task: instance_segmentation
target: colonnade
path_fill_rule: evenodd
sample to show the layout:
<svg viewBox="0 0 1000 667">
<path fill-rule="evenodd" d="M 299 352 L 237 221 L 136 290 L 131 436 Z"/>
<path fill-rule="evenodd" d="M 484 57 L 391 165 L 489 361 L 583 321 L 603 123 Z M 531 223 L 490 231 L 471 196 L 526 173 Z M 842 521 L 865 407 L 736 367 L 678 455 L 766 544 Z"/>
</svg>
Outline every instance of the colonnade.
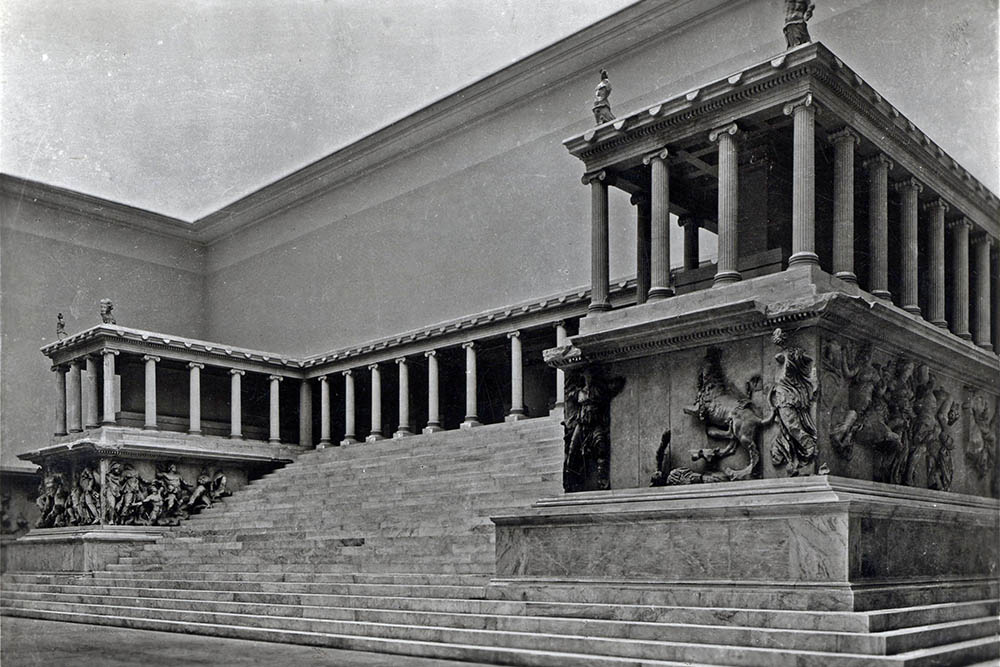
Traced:
<svg viewBox="0 0 1000 667">
<path fill-rule="evenodd" d="M 922 317 L 985 349 L 993 349 L 991 322 L 997 308 L 995 295 L 991 295 L 991 249 L 996 249 L 998 240 L 977 229 L 963 214 L 946 219 L 951 206 L 939 196 L 920 203 L 924 185 L 913 174 L 890 182 L 895 166 L 891 158 L 877 151 L 861 162 L 868 181 L 868 291 L 876 297 L 897 303 L 903 310 Z M 666 146 L 642 159 L 649 168 L 650 192 L 634 194 L 631 201 L 637 208 L 637 304 L 672 296 L 669 282 L 669 152 Z M 783 113 L 792 118 L 792 239 L 788 268 L 806 265 L 820 266 L 816 245 L 815 102 L 810 93 L 783 106 Z M 739 176 L 737 142 L 741 131 L 737 120 L 708 132 L 708 141 L 718 146 L 718 261 L 713 288 L 742 280 L 738 267 Z M 847 126 L 827 136 L 834 152 L 833 187 L 832 274 L 849 283 L 858 283 L 854 264 L 855 155 L 861 137 Z M 608 311 L 608 187 L 615 177 L 607 168 L 584 175 L 584 183 L 591 186 L 592 210 L 592 299 L 589 312 Z M 899 194 L 900 267 L 895 296 L 890 290 L 889 261 L 889 191 Z M 684 267 L 687 271 L 698 267 L 698 225 L 692 216 L 679 218 L 684 230 Z M 922 294 L 918 262 L 922 250 L 927 256 L 926 294 Z M 928 248 L 920 248 L 920 212 L 924 213 Z M 945 258 L 945 230 L 950 234 L 951 256 Z M 976 328 L 970 331 L 970 305 Z M 950 306 L 950 319 L 946 319 L 946 296 Z M 970 294 L 970 276 L 976 277 Z M 921 295 L 927 312 L 921 312 Z M 951 292 L 944 294 L 949 281 Z"/>
</svg>

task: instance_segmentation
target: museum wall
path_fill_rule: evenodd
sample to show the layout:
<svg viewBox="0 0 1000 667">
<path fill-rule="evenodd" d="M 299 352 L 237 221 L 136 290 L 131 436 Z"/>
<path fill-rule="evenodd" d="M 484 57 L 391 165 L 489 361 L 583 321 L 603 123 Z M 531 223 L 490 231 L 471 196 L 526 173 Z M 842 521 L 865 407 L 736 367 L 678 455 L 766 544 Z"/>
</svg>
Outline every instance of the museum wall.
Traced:
<svg viewBox="0 0 1000 667">
<path fill-rule="evenodd" d="M 199 338 L 203 333 L 202 249 L 195 245 L 2 194 L 0 198 L 0 281 L 2 288 L 2 357 L 2 418 L 0 422 L 0 460 L 4 466 L 29 465 L 18 460 L 15 455 L 47 444 L 52 431 L 53 377 L 48 360 L 38 350 L 55 339 L 56 313 L 63 312 L 69 335 L 100 323 L 98 301 L 109 297 L 114 303 L 118 324 Z"/>
<path fill-rule="evenodd" d="M 582 165 L 563 148 L 560 141 L 591 126 L 590 99 L 597 77 L 590 69 L 411 153 L 403 155 L 371 173 L 209 246 L 207 261 L 207 331 L 210 338 L 287 353 L 315 353 L 578 286 L 589 282 L 589 191 L 579 181 Z M 821 8 L 809 29 L 910 116 L 948 148 L 964 141 L 932 130 L 942 121 L 939 100 L 946 91 L 950 106 L 966 104 L 972 114 L 983 112 L 983 98 L 945 75 L 950 68 L 983 67 L 981 59 L 970 61 L 970 45 L 996 42 L 988 27 L 953 15 L 939 3 L 896 0 L 873 2 L 859 0 Z M 654 102 L 763 59 L 782 50 L 779 1 L 738 2 L 721 15 L 654 44 L 627 49 L 620 57 L 603 62 L 611 74 L 613 107 L 619 114 Z M 611 278 L 634 272 L 634 212 L 625 195 L 611 188 Z M 673 264 L 680 264 L 680 229 L 674 229 Z M 922 46 L 916 51 L 905 46 L 917 34 Z"/>
</svg>

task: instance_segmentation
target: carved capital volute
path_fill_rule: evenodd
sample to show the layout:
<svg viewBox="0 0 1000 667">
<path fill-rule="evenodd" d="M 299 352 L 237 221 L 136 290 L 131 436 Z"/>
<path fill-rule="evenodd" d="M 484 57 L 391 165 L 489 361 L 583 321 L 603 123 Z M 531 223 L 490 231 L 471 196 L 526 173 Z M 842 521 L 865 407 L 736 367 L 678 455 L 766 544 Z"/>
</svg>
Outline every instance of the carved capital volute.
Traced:
<svg viewBox="0 0 1000 667">
<path fill-rule="evenodd" d="M 241 376 L 245 375 L 245 371 L 240 369 L 229 369 L 229 374 L 234 376 L 237 375 Z"/>
<path fill-rule="evenodd" d="M 81 358 L 77 358 L 70 360 L 68 363 L 71 368 L 74 368 L 79 369 L 82 363 Z"/>
<path fill-rule="evenodd" d="M 353 370 L 348 369 L 341 372 L 341 373 L 345 378 L 349 378 L 353 376 Z"/>
<path fill-rule="evenodd" d="M 630 198 L 630 203 L 634 206 L 643 206 L 647 205 L 651 202 L 651 198 L 648 194 L 643 192 L 633 194 Z"/>
<path fill-rule="evenodd" d="M 162 359 L 158 356 L 152 355 L 144 355 L 142 358 L 144 361 L 149 362 L 151 361 L 155 363 L 159 363 Z"/>
<path fill-rule="evenodd" d="M 595 181 L 602 182 L 609 182 L 608 173 L 604 169 L 586 173 L 582 177 L 581 181 L 584 185 L 588 185 Z"/>
<path fill-rule="evenodd" d="M 566 321 L 564 320 L 560 320 L 553 322 L 552 325 L 555 328 L 561 328 L 559 327 L 565 328 L 566 326 Z"/>
<path fill-rule="evenodd" d="M 323 384 L 327 383 L 329 379 L 327 375 L 321 375 L 323 376 L 318 376 L 316 379 L 322 384 Z"/>
<path fill-rule="evenodd" d="M 784 115 L 792 115 L 797 108 L 811 108 L 815 110 L 814 100 L 812 93 L 808 93 L 801 98 L 792 101 L 784 105 L 783 110 Z"/>
<path fill-rule="evenodd" d="M 947 227 L 949 231 L 964 229 L 968 231 L 972 229 L 973 227 L 972 221 L 965 217 L 954 219 L 948 222 Z"/>
<path fill-rule="evenodd" d="M 718 141 L 722 136 L 727 135 L 735 138 L 735 137 L 739 131 L 738 125 L 734 122 L 727 125 L 711 130 L 709 134 L 709 141 L 714 143 Z"/>
<path fill-rule="evenodd" d="M 845 127 L 828 135 L 828 140 L 835 145 L 840 145 L 842 141 L 845 144 L 850 143 L 854 148 L 860 143 L 860 136 L 850 128 L 845 126 Z"/>
<path fill-rule="evenodd" d="M 438 351 L 434 350 L 430 350 L 423 353 L 426 358 L 436 357 Z"/>
<path fill-rule="evenodd" d="M 678 217 L 677 223 L 679 227 L 685 227 L 689 225 L 693 225 L 696 227 L 700 226 L 696 217 L 692 215 L 683 215 Z"/>
<path fill-rule="evenodd" d="M 379 371 L 379 364 L 377 363 L 372 363 L 367 366 L 368 371 L 377 372 Z"/>
<path fill-rule="evenodd" d="M 196 368 L 200 370 L 205 368 L 205 364 L 197 362 L 189 362 L 186 366 L 190 369 L 194 369 Z"/>
<path fill-rule="evenodd" d="M 406 357 L 399 357 L 394 360 L 397 365 L 404 365 L 408 362 L 407 361 Z"/>
<path fill-rule="evenodd" d="M 66 373 L 68 370 L 68 366 L 60 364 L 52 365 L 50 369 L 53 373 L 54 372 Z"/>
<path fill-rule="evenodd" d="M 113 356 L 118 356 L 120 353 L 120 351 L 115 349 L 106 348 L 101 351 L 101 355 L 106 356 L 110 355 Z"/>
<path fill-rule="evenodd" d="M 914 177 L 910 177 L 902 180 L 893 182 L 891 186 L 895 192 L 902 193 L 907 190 L 913 189 L 918 194 L 922 192 L 924 188 L 922 184 Z"/>
<path fill-rule="evenodd" d="M 894 168 L 894 163 L 888 157 L 881 153 L 877 153 L 863 161 L 862 165 L 871 172 L 881 169 L 888 171 Z"/>
<path fill-rule="evenodd" d="M 268 380 L 272 382 L 280 382 L 284 380 L 283 376 L 275 375 L 268 375 Z"/>
<path fill-rule="evenodd" d="M 925 202 L 922 207 L 924 211 L 933 212 L 940 210 L 943 214 L 949 211 L 950 207 L 946 201 L 940 198 L 936 198 L 936 199 Z"/>
<path fill-rule="evenodd" d="M 978 230 L 970 235 L 970 242 L 972 246 L 977 246 L 984 243 L 991 247 L 995 247 L 996 240 L 983 230 Z"/>
<path fill-rule="evenodd" d="M 471 341 L 462 344 L 461 346 L 463 350 L 475 349 L 475 342 Z"/>
<path fill-rule="evenodd" d="M 643 157 L 642 161 L 644 165 L 650 165 L 654 159 L 665 163 L 668 161 L 670 154 L 667 148 L 665 147 L 657 151 Z"/>
</svg>

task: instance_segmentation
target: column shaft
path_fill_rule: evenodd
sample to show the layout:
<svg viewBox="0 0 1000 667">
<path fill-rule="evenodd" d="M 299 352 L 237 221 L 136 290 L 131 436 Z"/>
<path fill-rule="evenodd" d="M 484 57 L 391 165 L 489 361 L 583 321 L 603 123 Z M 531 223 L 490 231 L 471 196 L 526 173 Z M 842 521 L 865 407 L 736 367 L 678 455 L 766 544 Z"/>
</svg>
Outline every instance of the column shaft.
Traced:
<svg viewBox="0 0 1000 667">
<path fill-rule="evenodd" d="M 859 140 L 857 135 L 846 128 L 829 136 L 834 145 L 834 153 L 833 252 L 833 270 L 836 277 L 854 284 L 858 283 L 854 268 L 854 207 L 855 195 L 854 172 L 854 152 Z"/>
<path fill-rule="evenodd" d="M 381 381 L 380 370 L 378 364 L 371 364 L 368 368 L 370 372 L 371 384 L 371 424 L 370 433 L 365 440 L 367 442 L 374 442 L 384 439 L 382 433 L 381 396 Z"/>
<path fill-rule="evenodd" d="M 157 429 L 156 400 L 156 365 L 160 358 L 152 355 L 144 355 L 143 359 L 145 362 L 145 391 L 144 395 L 145 417 L 143 429 Z"/>
<path fill-rule="evenodd" d="M 69 433 L 82 432 L 82 396 L 81 373 L 81 362 L 77 358 L 69 362 L 69 368 L 67 380 L 67 396 L 66 400 L 67 426 Z"/>
<path fill-rule="evenodd" d="M 348 445 L 357 443 L 355 421 L 356 410 L 355 401 L 355 389 L 353 373 L 351 370 L 343 371 L 343 375 L 345 379 L 345 435 L 340 445 Z"/>
<path fill-rule="evenodd" d="M 565 372 L 560 369 L 556 369 L 556 394 L 555 409 L 563 409 L 565 400 Z M 556 334 L 556 347 L 564 347 L 567 343 L 567 334 L 566 327 L 564 322 L 559 322 L 555 324 Z"/>
<path fill-rule="evenodd" d="M 690 270 L 697 269 L 700 263 L 699 258 L 699 232 L 700 226 L 697 221 L 693 216 L 685 216 L 679 220 L 679 224 L 683 227 L 684 233 L 684 249 L 683 258 L 685 271 Z"/>
<path fill-rule="evenodd" d="M 460 425 L 461 428 L 470 428 L 482 425 L 478 422 L 477 391 L 477 379 L 476 356 L 475 346 L 473 342 L 468 342 L 462 345 L 466 352 L 466 415 L 464 420 Z"/>
<path fill-rule="evenodd" d="M 241 379 L 245 372 L 237 369 L 230 369 L 231 379 L 231 423 L 230 438 L 242 438 L 242 424 Z"/>
<path fill-rule="evenodd" d="M 591 300 L 588 311 L 595 312 L 610 310 L 609 291 L 609 253 L 608 188 L 603 171 L 588 178 L 591 188 L 592 228 L 591 249 Z"/>
<path fill-rule="evenodd" d="M 97 387 L 98 369 L 97 358 L 93 355 L 87 355 L 85 359 L 85 368 L 86 372 L 83 387 L 84 419 L 85 428 L 94 428 L 98 426 L 100 421 L 100 417 L 98 405 L 98 391 Z"/>
<path fill-rule="evenodd" d="M 927 319 L 938 327 L 947 328 L 947 322 L 945 316 L 945 218 L 948 207 L 944 200 L 938 199 L 929 203 L 925 207 L 929 217 L 928 224 L 928 231 L 929 259 L 927 269 L 929 273 L 929 291 L 927 301 L 928 308 Z"/>
<path fill-rule="evenodd" d="M 974 341 L 977 346 L 989 350 L 993 350 L 991 331 L 990 260 L 991 238 L 984 232 L 978 232 L 973 241 L 975 280 L 975 319 L 976 323 Z"/>
<path fill-rule="evenodd" d="M 410 428 L 409 401 L 409 382 L 408 365 L 405 358 L 400 358 L 396 360 L 398 371 L 398 429 L 393 435 L 394 438 L 400 438 L 412 435 Z"/>
<path fill-rule="evenodd" d="M 520 336 L 520 332 L 510 332 L 508 336 L 511 347 L 511 410 L 504 420 L 510 422 L 525 418 L 523 399 L 523 369 L 522 348 Z"/>
<path fill-rule="evenodd" d="M 426 434 L 443 430 L 440 422 L 439 409 L 439 371 L 436 351 L 431 350 L 425 353 L 428 363 L 428 423 L 422 432 Z"/>
<path fill-rule="evenodd" d="M 650 287 L 651 237 L 651 214 L 649 197 L 637 193 L 631 199 L 632 204 L 636 206 L 636 304 L 644 304 L 647 300 Z"/>
<path fill-rule="evenodd" d="M 712 286 L 720 286 L 739 281 L 741 277 L 738 268 L 738 160 L 735 139 L 738 127 L 734 124 L 710 132 L 710 141 L 719 142 L 718 185 L 718 259 L 717 270 Z"/>
<path fill-rule="evenodd" d="M 115 358 L 118 354 L 118 350 L 105 350 L 102 352 L 103 360 L 102 379 L 103 389 L 102 394 L 103 414 L 102 423 L 108 425 L 116 425 L 116 419 L 115 367 Z"/>
<path fill-rule="evenodd" d="M 320 376 L 318 380 L 320 384 L 320 440 L 317 448 L 324 448 L 331 444 L 331 414 L 330 397 L 329 380 L 328 376 Z"/>
<path fill-rule="evenodd" d="M 66 374 L 67 370 L 65 366 L 53 366 L 52 369 L 55 375 L 55 392 L 54 415 L 54 435 L 59 436 L 67 435 L 67 391 Z"/>
<path fill-rule="evenodd" d="M 952 260 L 951 264 L 952 278 L 952 316 L 951 329 L 954 334 L 969 341 L 972 337 L 969 328 L 969 231 L 972 225 L 966 218 L 950 222 L 952 241 Z"/>
<path fill-rule="evenodd" d="M 921 183 L 911 178 L 894 184 L 894 189 L 899 193 L 901 205 L 900 211 L 901 229 L 901 283 L 900 306 L 908 312 L 920 315 L 918 295 L 918 197 L 922 189 Z"/>
<path fill-rule="evenodd" d="M 793 194 L 792 227 L 792 254 L 789 259 L 789 267 L 799 264 L 819 265 L 815 244 L 815 110 L 811 94 L 807 94 L 804 98 L 785 106 L 784 113 L 793 117 Z"/>
<path fill-rule="evenodd" d="M 275 375 L 270 375 L 269 378 L 269 443 L 277 444 L 281 442 L 280 435 L 280 383 L 283 377 Z"/>
<path fill-rule="evenodd" d="M 876 297 L 891 300 L 891 294 L 888 289 L 888 219 L 887 215 L 888 199 L 888 172 L 892 167 L 892 162 L 885 156 L 878 154 L 865 162 L 869 177 L 869 292 Z"/>
<path fill-rule="evenodd" d="M 308 380 L 304 379 L 300 381 L 299 402 L 299 445 L 305 447 L 313 447 L 312 411 L 312 389 Z"/>
<path fill-rule="evenodd" d="M 201 423 L 201 396 L 200 381 L 201 371 L 204 367 L 204 364 L 192 362 L 188 364 L 189 372 L 189 434 L 202 434 Z"/>
<path fill-rule="evenodd" d="M 659 300 L 673 295 L 673 290 L 670 285 L 670 260 L 669 209 L 670 205 L 668 153 L 665 149 L 645 159 L 650 165 L 651 189 L 651 244 L 649 300 Z"/>
</svg>

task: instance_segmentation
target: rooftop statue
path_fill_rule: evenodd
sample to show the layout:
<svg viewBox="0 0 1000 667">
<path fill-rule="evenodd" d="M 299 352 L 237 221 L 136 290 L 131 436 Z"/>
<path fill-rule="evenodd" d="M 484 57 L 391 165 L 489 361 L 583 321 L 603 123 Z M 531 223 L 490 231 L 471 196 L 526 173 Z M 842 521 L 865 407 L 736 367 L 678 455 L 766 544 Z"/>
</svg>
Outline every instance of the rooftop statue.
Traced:
<svg viewBox="0 0 1000 667">
<path fill-rule="evenodd" d="M 112 312 L 114 308 L 113 302 L 109 299 L 101 299 L 100 304 L 100 312 L 103 324 L 117 324 Z"/>
<path fill-rule="evenodd" d="M 58 340 L 63 340 L 66 336 L 65 321 L 62 313 L 58 313 L 57 317 L 56 328 L 56 335 Z"/>
<path fill-rule="evenodd" d="M 815 6 L 812 0 L 785 0 L 785 18 L 783 31 L 787 42 L 787 49 L 811 42 L 806 23 L 811 19 Z"/>
<path fill-rule="evenodd" d="M 601 80 L 595 90 L 595 97 L 592 110 L 594 115 L 596 124 L 599 125 L 616 119 L 611 110 L 610 103 L 608 99 L 612 90 L 608 77 L 607 71 L 602 69 L 600 72 Z"/>
</svg>

